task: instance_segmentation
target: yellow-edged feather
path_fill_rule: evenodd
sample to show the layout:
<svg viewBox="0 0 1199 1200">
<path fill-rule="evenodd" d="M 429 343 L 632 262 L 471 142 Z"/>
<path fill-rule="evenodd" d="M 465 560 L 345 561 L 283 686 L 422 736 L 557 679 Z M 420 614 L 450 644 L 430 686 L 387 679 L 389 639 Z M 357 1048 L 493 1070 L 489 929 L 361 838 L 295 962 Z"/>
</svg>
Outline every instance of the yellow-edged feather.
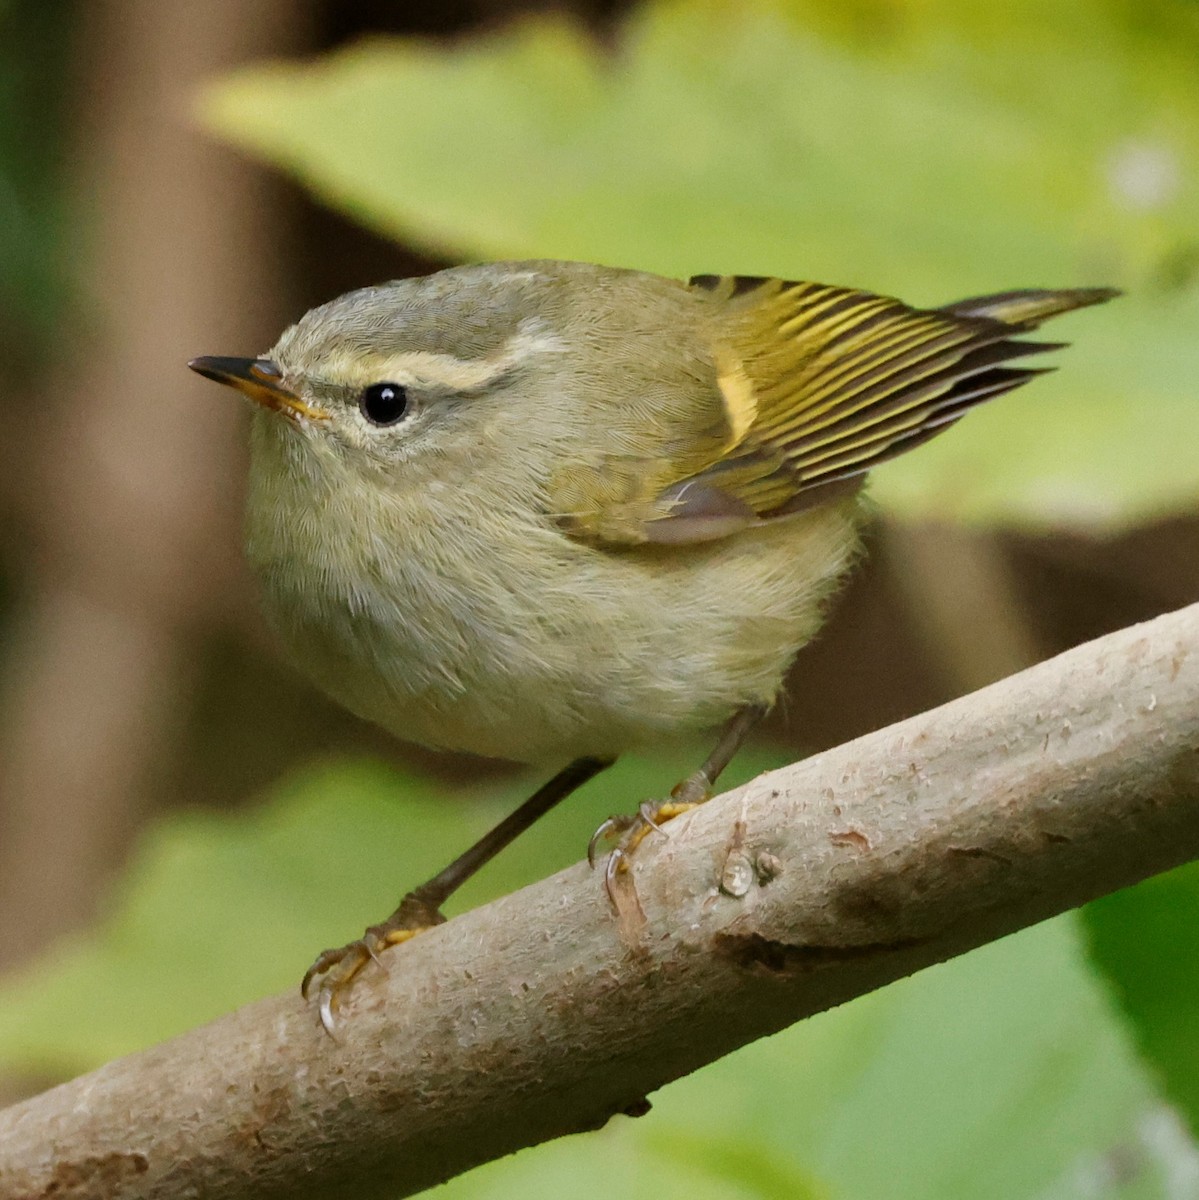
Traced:
<svg viewBox="0 0 1199 1200">
<path fill-rule="evenodd" d="M 688 284 L 698 300 L 710 306 L 710 355 L 721 420 L 677 428 L 654 454 L 608 455 L 600 465 L 566 469 L 552 484 L 556 510 L 566 515 L 563 527 L 583 540 L 616 545 L 701 542 L 718 539 L 857 490 L 867 470 L 943 431 L 977 403 L 1023 384 L 1041 370 L 1005 365 L 1014 359 L 1060 346 L 1012 339 L 1046 318 L 1111 298 L 1111 288 L 1013 292 L 963 301 L 938 309 L 920 311 L 888 297 L 847 288 L 755 277 L 697 276 Z"/>
</svg>

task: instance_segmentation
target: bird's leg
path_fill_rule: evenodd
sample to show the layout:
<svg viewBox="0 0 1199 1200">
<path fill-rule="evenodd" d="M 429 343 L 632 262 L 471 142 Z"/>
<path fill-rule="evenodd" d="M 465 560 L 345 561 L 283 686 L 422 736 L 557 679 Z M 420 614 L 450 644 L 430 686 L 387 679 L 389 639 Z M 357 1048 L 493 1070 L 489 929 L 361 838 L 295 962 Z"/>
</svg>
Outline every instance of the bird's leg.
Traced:
<svg viewBox="0 0 1199 1200">
<path fill-rule="evenodd" d="M 746 706 L 737 711 L 724 728 L 714 748 L 700 769 L 674 787 L 668 800 L 660 802 L 648 801 L 642 804 L 636 814 L 609 817 L 596 831 L 588 844 L 588 860 L 594 868 L 598 843 L 615 834 L 619 840 L 609 855 L 605 869 L 605 886 L 611 900 L 616 904 L 615 883 L 618 873 L 627 870 L 629 858 L 637 846 L 652 831 L 662 832 L 661 824 L 702 804 L 711 797 L 711 789 L 751 730 L 766 713 L 767 705 L 755 704 Z"/>
<path fill-rule="evenodd" d="M 612 759 L 580 758 L 569 764 L 514 811 L 444 869 L 405 896 L 394 913 L 381 923 L 368 927 L 361 938 L 342 947 L 323 951 L 305 974 L 300 990 L 306 999 L 313 981 L 319 978 L 319 1007 L 322 1024 L 332 1034 L 335 1012 L 348 987 L 369 960 L 378 961 L 379 951 L 410 939 L 425 930 L 446 921 L 440 909 L 447 899 L 485 864 L 548 811 L 612 763 Z"/>
</svg>

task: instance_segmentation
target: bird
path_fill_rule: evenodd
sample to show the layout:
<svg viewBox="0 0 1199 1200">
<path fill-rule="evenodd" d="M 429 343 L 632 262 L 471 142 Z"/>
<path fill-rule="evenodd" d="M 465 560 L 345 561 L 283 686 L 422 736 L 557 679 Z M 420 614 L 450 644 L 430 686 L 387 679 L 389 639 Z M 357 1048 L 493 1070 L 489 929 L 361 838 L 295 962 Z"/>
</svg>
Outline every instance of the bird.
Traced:
<svg viewBox="0 0 1199 1200">
<path fill-rule="evenodd" d="M 446 868 L 406 894 L 393 914 L 344 946 L 322 951 L 302 980 L 326 1030 L 366 963 L 441 921 L 445 899 L 526 827 L 626 752 L 687 733 L 718 729 L 710 756 L 668 796 L 603 823 L 587 850 L 612 842 L 603 876 L 610 895 L 644 836 L 703 801 L 751 728 L 774 703 L 796 652 L 818 632 L 832 594 L 858 555 L 868 471 L 946 431 L 976 405 L 1023 385 L 1045 370 L 1018 362 L 1064 345 L 1023 338 L 1047 319 L 1115 297 L 1108 287 L 1009 290 L 924 310 L 866 290 L 762 276 L 696 275 L 687 280 L 583 263 L 537 260 L 466 265 L 352 291 L 307 312 L 261 357 L 197 357 L 187 365 L 253 400 L 245 546 L 272 625 L 298 667 L 347 709 L 418 745 L 561 768 L 531 798 Z"/>
</svg>

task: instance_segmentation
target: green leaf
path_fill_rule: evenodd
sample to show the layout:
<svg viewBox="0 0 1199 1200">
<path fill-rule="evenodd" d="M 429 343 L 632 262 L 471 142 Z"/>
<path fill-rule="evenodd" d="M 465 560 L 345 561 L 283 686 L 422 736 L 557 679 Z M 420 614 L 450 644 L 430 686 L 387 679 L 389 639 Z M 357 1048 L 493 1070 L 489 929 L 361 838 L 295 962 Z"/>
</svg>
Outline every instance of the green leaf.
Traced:
<svg viewBox="0 0 1199 1200">
<path fill-rule="evenodd" d="M 635 14 L 612 55 L 564 21 L 543 19 L 464 45 L 376 41 L 303 66 L 278 64 L 243 71 L 208 91 L 202 108 L 207 123 L 230 140 L 293 172 L 319 195 L 376 228 L 446 256 L 579 258 L 664 272 L 738 271 L 859 284 L 928 304 L 1016 286 L 1115 283 L 1131 290 L 1119 303 L 1054 323 L 1053 332 L 1077 341 L 1059 374 L 973 415 L 946 437 L 878 473 L 876 495 L 904 515 L 1035 524 L 1115 525 L 1195 504 L 1199 483 L 1192 447 L 1199 443 L 1198 373 L 1199 93 L 1190 64 L 1199 45 L 1194 21 L 1167 20 L 1160 5 L 1138 26 L 1119 3 L 1020 0 L 994 11 L 931 0 L 918 4 L 873 2 L 884 37 L 850 37 L 831 4 L 657 4 Z"/>
<path fill-rule="evenodd" d="M 498 1200 L 507 1196 L 611 1195 L 613 1190 L 634 1200 L 665 1195 L 793 1200 L 1022 1200 L 1168 1198 L 1167 1175 L 1195 1157 L 1184 1136 L 1162 1149 L 1144 1132 L 1159 1120 L 1153 1094 L 1101 992 L 1090 976 L 1069 917 L 1018 935 L 758 1042 L 661 1091 L 646 1119 L 615 1121 L 599 1135 L 555 1143 L 482 1168 L 446 1186 L 447 1200 Z"/>
<path fill-rule="evenodd" d="M 1161 1118 L 1160 1105 L 1083 960 L 1071 919 L 1027 931 L 757 1043 L 658 1093 L 648 1118 L 616 1120 L 600 1133 L 556 1142 L 488 1166 L 448 1185 L 447 1200 L 619 1195 L 633 1200 L 970 1200 L 1164 1200 L 1162 1150 L 1145 1142 L 1146 1121 Z M 291 784 L 260 810 L 234 817 L 193 814 L 166 820 L 146 838 L 101 930 L 65 943 L 0 989 L 0 1072 L 51 1078 L 73 1073 L 183 1029 L 270 991 L 293 986 L 317 948 L 344 940 L 390 909 L 399 893 L 436 869 L 525 794 L 527 780 L 469 795 L 369 764 L 325 767 Z M 600 818 L 663 791 L 695 762 L 693 750 L 673 758 L 620 764 L 544 820 L 489 867 L 461 904 L 467 906 L 574 860 Z M 742 755 L 730 783 L 777 764 L 777 755 Z M 1086 1182 L 1103 1173 L 1118 1154 L 1127 1183 L 1096 1190 Z M 1192 1150 L 1181 1136 L 1165 1155 L 1185 1162 Z"/>
<path fill-rule="evenodd" d="M 234 819 L 195 813 L 172 817 L 151 829 L 113 899 L 111 915 L 98 931 L 67 940 L 0 989 L 0 1069 L 43 1078 L 65 1078 L 194 1026 L 253 999 L 294 986 L 321 947 L 344 943 L 392 910 L 403 893 L 434 873 L 516 806 L 537 781 L 527 778 L 499 788 L 446 791 L 425 780 L 365 763 L 324 767 L 281 789 L 268 806 Z M 633 811 L 641 800 L 668 792 L 704 755 L 684 746 L 672 756 L 622 761 L 542 820 L 456 895 L 446 909 L 452 914 L 542 877 L 580 858 L 592 831 L 612 812 Z M 777 752 L 751 751 L 738 756 L 727 775 L 730 786 L 783 763 Z M 87 1020 L 79 1020 L 84 996 Z"/>
<path fill-rule="evenodd" d="M 1129 1019 L 1140 1049 L 1159 1074 L 1165 1093 L 1188 1119 L 1192 1131 L 1199 1134 L 1199 863 L 1193 863 L 1097 901 L 1083 910 L 1092 958 L 1106 974 L 1121 1007 Z"/>
</svg>

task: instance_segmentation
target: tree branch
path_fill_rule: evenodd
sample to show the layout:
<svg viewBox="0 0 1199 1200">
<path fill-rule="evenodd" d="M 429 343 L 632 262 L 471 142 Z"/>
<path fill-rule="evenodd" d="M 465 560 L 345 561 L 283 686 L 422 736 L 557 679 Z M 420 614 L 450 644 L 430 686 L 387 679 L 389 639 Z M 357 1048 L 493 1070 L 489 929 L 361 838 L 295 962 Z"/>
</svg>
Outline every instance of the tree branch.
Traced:
<svg viewBox="0 0 1199 1200">
<path fill-rule="evenodd" d="M 293 993 L 263 1001 L 0 1113 L 0 1197 L 363 1197 L 407 1195 L 520 1147 L 602 1125 L 614 1112 L 642 1110 L 646 1093 L 760 1036 L 937 962 L 1199 855 L 1199 611 L 1198 605 L 1088 644 L 953 703 L 759 779 L 670 824 L 670 836 L 645 842 L 615 921 L 598 878 L 580 865 L 467 914 L 388 954 L 390 973 L 369 971 L 345 1008 L 340 1043 L 323 1036 L 314 1012 Z"/>
</svg>

